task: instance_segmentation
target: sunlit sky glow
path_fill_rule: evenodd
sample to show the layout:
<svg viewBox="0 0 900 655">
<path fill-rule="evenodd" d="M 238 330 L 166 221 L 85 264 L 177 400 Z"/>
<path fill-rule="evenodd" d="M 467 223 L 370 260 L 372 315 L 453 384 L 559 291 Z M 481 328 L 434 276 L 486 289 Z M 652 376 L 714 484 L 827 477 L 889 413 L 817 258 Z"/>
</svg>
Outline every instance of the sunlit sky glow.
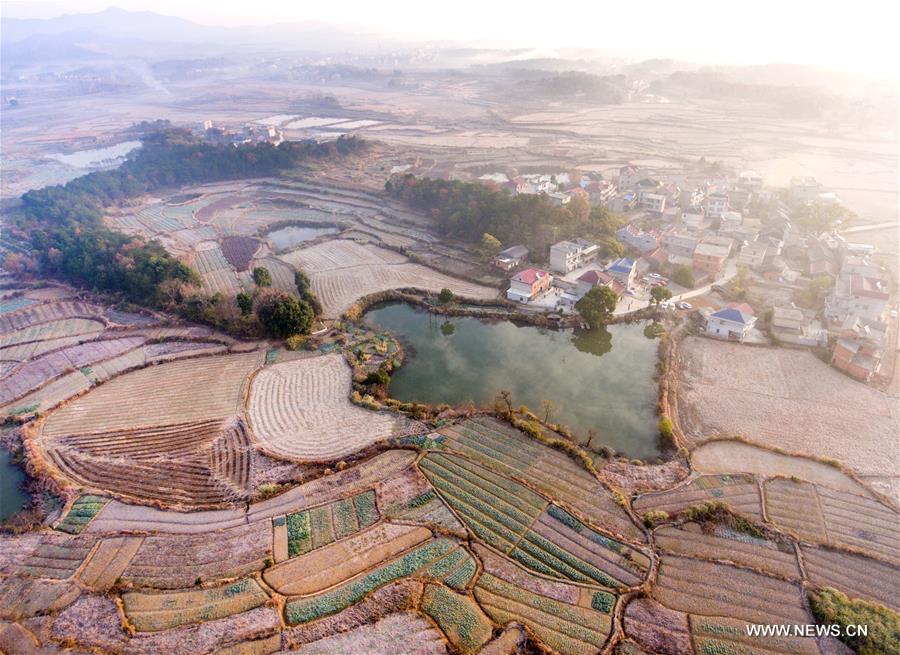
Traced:
<svg viewBox="0 0 900 655">
<path fill-rule="evenodd" d="M 558 48 L 596 48 L 614 55 L 633 57 L 669 57 L 724 64 L 798 63 L 895 78 L 899 56 L 896 9 L 890 2 L 867 0 L 849 2 L 794 0 L 757 0 L 741 2 L 698 0 L 645 0 L 635 3 L 602 1 L 561 3 L 529 1 L 453 0 L 438 2 L 423 0 L 239 0 L 117 0 L 113 3 L 82 0 L 39 2 L 26 1 L 0 2 L 3 17 L 53 17 L 61 14 L 100 11 L 111 4 L 128 10 L 149 10 L 185 18 L 202 24 L 223 26 L 262 25 L 308 21 L 339 23 L 369 32 L 413 40 L 446 40 L 478 45 L 541 48 L 551 53 Z"/>
</svg>

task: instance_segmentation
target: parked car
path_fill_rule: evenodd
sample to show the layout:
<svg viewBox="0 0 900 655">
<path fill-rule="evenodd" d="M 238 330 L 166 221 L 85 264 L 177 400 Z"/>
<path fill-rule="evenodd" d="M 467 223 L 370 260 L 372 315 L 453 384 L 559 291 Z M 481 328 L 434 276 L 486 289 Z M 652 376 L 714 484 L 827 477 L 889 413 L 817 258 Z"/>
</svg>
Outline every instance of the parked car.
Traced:
<svg viewBox="0 0 900 655">
<path fill-rule="evenodd" d="M 660 274 L 656 273 L 650 273 L 648 276 L 648 277 L 657 279 L 661 279 L 662 277 Z"/>
<path fill-rule="evenodd" d="M 677 308 L 684 310 L 688 310 L 692 309 L 692 305 L 690 303 L 686 302 L 681 302 L 677 303 Z"/>
<path fill-rule="evenodd" d="M 897 318 L 898 316 L 898 310 L 894 309 L 890 311 L 889 314 L 891 318 Z"/>
</svg>

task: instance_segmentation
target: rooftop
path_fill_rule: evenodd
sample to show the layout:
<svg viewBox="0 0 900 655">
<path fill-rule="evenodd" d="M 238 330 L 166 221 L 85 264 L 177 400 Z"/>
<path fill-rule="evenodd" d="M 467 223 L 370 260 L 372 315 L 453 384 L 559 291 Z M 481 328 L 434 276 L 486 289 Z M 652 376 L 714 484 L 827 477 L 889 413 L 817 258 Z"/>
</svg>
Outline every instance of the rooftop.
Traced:
<svg viewBox="0 0 900 655">
<path fill-rule="evenodd" d="M 512 280 L 531 285 L 544 278 L 550 276 L 549 272 L 539 269 L 533 268 L 529 268 L 520 272 L 513 276 Z"/>
</svg>

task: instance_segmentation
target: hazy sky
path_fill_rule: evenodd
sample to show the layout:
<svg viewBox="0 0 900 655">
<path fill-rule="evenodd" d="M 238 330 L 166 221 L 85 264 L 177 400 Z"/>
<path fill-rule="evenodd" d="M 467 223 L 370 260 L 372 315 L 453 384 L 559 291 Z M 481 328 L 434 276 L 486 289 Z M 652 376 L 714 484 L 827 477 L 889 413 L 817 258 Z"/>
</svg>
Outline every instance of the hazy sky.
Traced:
<svg viewBox="0 0 900 655">
<path fill-rule="evenodd" d="M 449 0 L 441 2 L 422 0 L 116 0 L 109 2 L 82 0 L 36 2 L 21 0 L 0 3 L 3 16 L 44 17 L 103 9 L 111 4 L 130 10 L 151 10 L 211 25 L 259 25 L 312 20 L 349 24 L 370 31 L 419 40 L 437 39 L 550 49 L 565 47 L 590 47 L 637 57 L 674 57 L 717 63 L 760 63 L 783 62 L 810 64 L 895 77 L 900 53 L 897 44 L 897 11 L 885 0 L 861 0 L 837 2 L 832 0 L 758 0 L 738 2 L 719 0 L 643 0 L 635 3 L 604 0 L 562 3 L 527 0 Z"/>
</svg>

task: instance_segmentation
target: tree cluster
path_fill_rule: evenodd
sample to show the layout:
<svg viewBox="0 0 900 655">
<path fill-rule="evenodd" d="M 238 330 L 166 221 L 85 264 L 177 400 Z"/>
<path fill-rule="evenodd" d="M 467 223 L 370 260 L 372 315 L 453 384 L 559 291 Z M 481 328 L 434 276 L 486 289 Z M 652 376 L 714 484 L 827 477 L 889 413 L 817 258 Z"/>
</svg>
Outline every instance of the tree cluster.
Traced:
<svg viewBox="0 0 900 655">
<path fill-rule="evenodd" d="M 546 255 L 550 245 L 561 240 L 582 237 L 595 240 L 613 255 L 622 250 L 613 237 L 616 229 L 623 223 L 621 218 L 600 207 L 591 208 L 581 199 L 574 199 L 566 207 L 556 207 L 545 195 L 527 194 L 512 196 L 497 188 L 482 184 L 440 179 L 418 178 L 410 174 L 393 175 L 386 183 L 385 188 L 388 194 L 427 214 L 435 220 L 438 231 L 445 235 L 486 246 L 483 238 L 486 233 L 503 244 L 523 244 L 535 255 Z"/>
</svg>

